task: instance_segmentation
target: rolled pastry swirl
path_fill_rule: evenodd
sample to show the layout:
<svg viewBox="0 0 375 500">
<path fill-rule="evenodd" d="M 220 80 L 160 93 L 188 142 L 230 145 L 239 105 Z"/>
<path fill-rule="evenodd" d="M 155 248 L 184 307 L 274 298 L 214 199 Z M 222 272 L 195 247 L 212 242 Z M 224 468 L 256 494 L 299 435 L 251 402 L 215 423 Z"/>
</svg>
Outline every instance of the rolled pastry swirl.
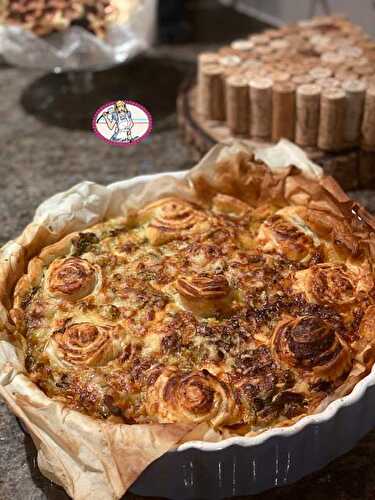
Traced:
<svg viewBox="0 0 375 500">
<path fill-rule="evenodd" d="M 87 260 L 77 257 L 71 257 L 64 259 L 56 259 L 52 264 L 49 271 L 48 280 L 48 287 L 50 292 L 55 295 L 59 295 L 72 300 L 78 300 L 92 293 L 96 283 L 97 278 L 95 269 Z"/>
<path fill-rule="evenodd" d="M 343 305 L 348 304 L 358 299 L 358 294 L 362 292 L 367 293 L 373 288 L 373 281 L 370 270 L 367 274 L 365 267 L 359 269 L 353 266 L 337 263 L 324 263 L 312 266 L 306 270 L 297 272 L 295 276 L 296 280 L 294 284 L 294 289 L 304 293 L 309 301 L 316 303 L 328 305 Z"/>
<path fill-rule="evenodd" d="M 224 275 L 218 274 L 201 273 L 185 277 L 178 278 L 175 286 L 183 306 L 191 311 L 196 315 L 204 317 L 213 315 L 213 314 L 227 311 L 230 307 L 232 299 L 232 293 L 228 282 Z"/>
<path fill-rule="evenodd" d="M 316 235 L 311 231 L 297 211 L 292 207 L 288 207 L 280 210 L 266 220 L 261 226 L 258 233 L 257 240 L 262 246 L 264 252 L 277 252 L 292 261 L 298 261 L 300 262 L 308 260 L 315 254 L 320 243 Z"/>
<path fill-rule="evenodd" d="M 155 384 L 149 388 L 146 406 L 150 416 L 156 415 L 160 423 L 182 422 L 187 423 L 193 423 L 210 422 L 214 427 L 230 423 L 236 419 L 237 413 L 235 402 L 229 386 L 206 370 L 193 372 L 181 372 L 174 368 L 166 368 L 158 378 Z"/>
<path fill-rule="evenodd" d="M 102 366 L 114 359 L 120 354 L 121 347 L 119 338 L 112 327 L 108 326 L 96 326 L 89 323 L 76 323 L 56 332 L 52 335 L 48 344 L 46 350 L 51 362 L 62 368 L 93 366 Z"/>
<path fill-rule="evenodd" d="M 350 350 L 346 343 L 338 336 L 328 323 L 317 317 L 313 316 L 303 316 L 298 318 L 291 318 L 281 321 L 276 328 L 272 341 L 273 349 L 274 353 L 281 363 L 289 367 L 310 371 L 313 377 L 319 380 L 333 380 L 339 377 L 351 367 L 351 355 Z"/>
<path fill-rule="evenodd" d="M 184 200 L 171 197 L 162 199 L 146 207 L 140 214 L 140 219 L 144 221 L 149 221 L 146 231 L 146 235 L 152 245 L 160 245 L 182 236 L 185 232 L 189 234 L 202 232 L 203 230 L 208 229 L 208 224 L 206 216 L 191 204 Z"/>
</svg>

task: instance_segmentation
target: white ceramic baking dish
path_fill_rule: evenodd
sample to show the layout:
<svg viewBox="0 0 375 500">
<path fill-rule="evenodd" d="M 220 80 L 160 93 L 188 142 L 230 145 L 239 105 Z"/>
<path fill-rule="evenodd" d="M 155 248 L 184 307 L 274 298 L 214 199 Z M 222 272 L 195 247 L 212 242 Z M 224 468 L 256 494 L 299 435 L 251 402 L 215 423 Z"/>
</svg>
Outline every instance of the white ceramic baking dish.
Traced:
<svg viewBox="0 0 375 500">
<path fill-rule="evenodd" d="M 132 485 L 130 492 L 145 496 L 155 496 L 181 500 L 219 499 L 234 496 L 255 494 L 274 487 L 290 484 L 323 467 L 336 458 L 352 449 L 359 440 L 375 426 L 375 364 L 370 374 L 359 382 L 350 394 L 333 402 L 321 413 L 305 417 L 290 427 L 270 429 L 254 437 L 235 437 L 216 443 L 193 441 L 185 443 L 175 450 L 167 453 L 151 464 Z M 138 177 L 108 186 L 114 191 L 126 189 L 166 174 L 156 174 Z M 185 172 L 167 173 L 181 179 Z"/>
<path fill-rule="evenodd" d="M 129 491 L 144 496 L 155 496 L 181 500 L 186 499 L 219 499 L 233 496 L 255 494 L 271 488 L 292 483 L 324 466 L 353 447 L 368 432 L 375 426 L 375 365 L 370 374 L 358 383 L 350 394 L 333 402 L 321 413 L 305 417 L 291 427 L 270 429 L 254 437 L 238 437 L 227 439 L 217 443 L 198 441 L 187 442 L 153 462 L 138 478 L 133 484 Z M 180 179 L 186 172 L 175 172 L 137 177 L 108 186 L 113 206 L 118 208 L 127 192 L 137 186 L 164 175 L 172 175 Z M 51 200 L 47 200 L 42 206 L 45 213 Z M 41 212 L 39 207 L 36 216 Z"/>
</svg>

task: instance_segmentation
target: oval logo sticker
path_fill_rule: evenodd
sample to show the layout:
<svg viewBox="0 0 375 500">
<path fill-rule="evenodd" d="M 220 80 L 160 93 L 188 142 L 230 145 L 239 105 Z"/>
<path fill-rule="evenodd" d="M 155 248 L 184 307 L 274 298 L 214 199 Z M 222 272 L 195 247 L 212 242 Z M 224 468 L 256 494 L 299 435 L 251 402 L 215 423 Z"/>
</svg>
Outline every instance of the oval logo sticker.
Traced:
<svg viewBox="0 0 375 500">
<path fill-rule="evenodd" d="M 95 114 L 93 120 L 93 130 L 100 139 L 108 143 L 116 146 L 127 147 L 139 143 L 148 137 L 152 129 L 152 118 L 148 110 L 138 103 L 130 100 L 120 100 L 107 103 L 98 109 Z"/>
</svg>

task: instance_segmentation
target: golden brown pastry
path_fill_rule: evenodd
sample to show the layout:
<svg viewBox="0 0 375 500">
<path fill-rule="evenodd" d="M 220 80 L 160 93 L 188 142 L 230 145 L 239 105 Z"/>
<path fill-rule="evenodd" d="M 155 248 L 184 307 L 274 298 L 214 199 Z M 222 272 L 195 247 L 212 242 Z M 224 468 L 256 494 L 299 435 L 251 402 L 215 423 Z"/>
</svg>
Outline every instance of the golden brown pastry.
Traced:
<svg viewBox="0 0 375 500">
<path fill-rule="evenodd" d="M 175 369 L 166 369 L 158 378 L 155 385 L 151 386 L 147 395 L 147 407 L 150 415 L 155 414 L 162 423 L 179 422 L 194 423 L 209 422 L 215 427 L 236 420 L 236 409 L 232 393 L 229 387 L 206 370 L 191 372 L 180 372 Z"/>
<path fill-rule="evenodd" d="M 140 219 L 149 220 L 146 230 L 146 235 L 152 245 L 160 245 L 176 238 L 180 238 L 186 235 L 202 232 L 208 229 L 208 222 L 203 213 L 197 210 L 189 203 L 176 198 L 165 198 L 148 206 L 147 209 L 140 213 Z"/>
<path fill-rule="evenodd" d="M 355 266 L 349 263 L 324 263 L 315 265 L 306 270 L 296 272 L 294 289 L 303 292 L 309 301 L 327 305 L 345 305 L 360 299 L 363 296 L 368 294 L 374 288 L 374 281 L 371 271 L 367 262 L 363 262 L 360 266 Z"/>
<path fill-rule="evenodd" d="M 261 165 L 244 163 L 235 175 L 244 180 L 228 183 L 228 165 L 223 163 L 223 193 L 199 179 L 194 179 L 203 194 L 197 203 L 174 197 L 162 198 L 125 217 L 104 222 L 44 249 L 29 265 L 29 270 L 16 287 L 12 315 L 17 335 L 23 338 L 26 367 L 31 378 L 50 396 L 77 410 L 96 418 L 133 423 L 166 423 L 207 424 L 219 432 L 241 435 L 279 425 L 288 425 L 314 410 L 350 384 L 361 363 L 363 376 L 375 361 L 375 303 L 373 254 L 370 243 L 372 232 L 361 219 L 351 219 L 347 212 L 328 195 L 317 210 L 316 187 L 311 192 L 311 204 L 291 204 L 279 188 L 270 188 L 278 183 Z M 240 185 L 242 198 L 235 197 Z"/>
<path fill-rule="evenodd" d="M 201 274 L 178 278 L 176 285 L 176 290 L 178 291 L 181 302 L 183 306 L 199 316 L 212 316 L 216 313 L 228 311 L 230 307 L 232 293 L 228 282 L 224 275 L 216 274 L 201 273 Z"/>
<path fill-rule="evenodd" d="M 338 378 L 351 368 L 351 354 L 349 349 L 345 342 L 341 339 L 330 324 L 317 316 L 303 316 L 296 318 L 290 318 L 283 320 L 276 327 L 272 343 L 275 355 L 279 361 L 289 367 L 303 370 L 307 376 L 317 380 L 333 380 Z"/>
<path fill-rule="evenodd" d="M 80 299 L 90 294 L 93 290 L 96 284 L 97 277 L 95 268 L 87 261 L 78 257 L 71 257 L 66 259 L 56 259 L 50 267 L 49 271 L 48 284 L 49 289 L 52 294 L 65 297 L 74 300 Z"/>
<path fill-rule="evenodd" d="M 77 323 L 62 328 L 53 333 L 46 348 L 46 352 L 51 363 L 64 367 L 71 365 L 78 367 L 82 366 L 101 366 L 116 358 L 120 354 L 121 342 L 119 333 L 109 326 L 98 326 L 88 323 Z"/>
<path fill-rule="evenodd" d="M 257 240 L 265 252 L 276 252 L 293 261 L 307 262 L 316 259 L 320 260 L 322 251 L 321 242 L 316 234 L 310 229 L 305 220 L 308 216 L 308 211 L 299 207 L 286 207 L 276 212 L 263 223 L 259 230 Z"/>
</svg>

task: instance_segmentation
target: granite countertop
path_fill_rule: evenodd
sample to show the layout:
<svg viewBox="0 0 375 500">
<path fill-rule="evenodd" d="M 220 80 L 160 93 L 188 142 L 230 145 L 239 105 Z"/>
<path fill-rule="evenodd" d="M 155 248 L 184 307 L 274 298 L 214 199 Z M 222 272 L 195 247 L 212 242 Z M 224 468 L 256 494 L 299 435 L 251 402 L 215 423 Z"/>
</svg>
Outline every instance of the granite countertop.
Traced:
<svg viewBox="0 0 375 500">
<path fill-rule="evenodd" d="M 130 65 L 96 75 L 95 80 L 98 88 L 89 101 L 80 103 L 89 117 L 104 101 L 119 97 L 134 98 L 149 107 L 154 116 L 155 130 L 145 142 L 131 148 L 114 148 L 100 141 L 88 130 L 73 130 L 72 121 L 63 110 L 65 77 L 61 75 L 44 77 L 37 71 L 17 69 L 0 63 L 0 102 L 2 119 L 0 123 L 0 203 L 1 223 L 0 244 L 16 236 L 31 219 L 34 209 L 47 197 L 86 179 L 105 184 L 141 174 L 190 168 L 193 163 L 191 152 L 183 142 L 176 127 L 175 102 L 177 88 L 187 73 L 192 70 L 195 54 L 204 46 L 195 44 L 175 47 L 159 47 Z M 263 500 L 280 499 L 375 499 L 375 430 L 361 441 L 356 448 L 324 469 L 291 486 L 270 491 L 255 497 Z M 13 416 L 0 401 L 0 500 L 67 500 L 65 493 L 40 475 L 36 466 L 35 450 L 29 437 L 25 436 Z M 375 211 L 375 197 L 373 192 L 353 193 L 361 201 Z M 48 100 L 53 93 L 57 95 L 55 104 Z M 148 85 L 148 75 L 154 75 L 152 86 Z M 140 498 L 128 493 L 127 499 Z M 85 127 L 85 116 L 81 124 Z M 83 97 L 77 96 L 77 103 Z"/>
</svg>

